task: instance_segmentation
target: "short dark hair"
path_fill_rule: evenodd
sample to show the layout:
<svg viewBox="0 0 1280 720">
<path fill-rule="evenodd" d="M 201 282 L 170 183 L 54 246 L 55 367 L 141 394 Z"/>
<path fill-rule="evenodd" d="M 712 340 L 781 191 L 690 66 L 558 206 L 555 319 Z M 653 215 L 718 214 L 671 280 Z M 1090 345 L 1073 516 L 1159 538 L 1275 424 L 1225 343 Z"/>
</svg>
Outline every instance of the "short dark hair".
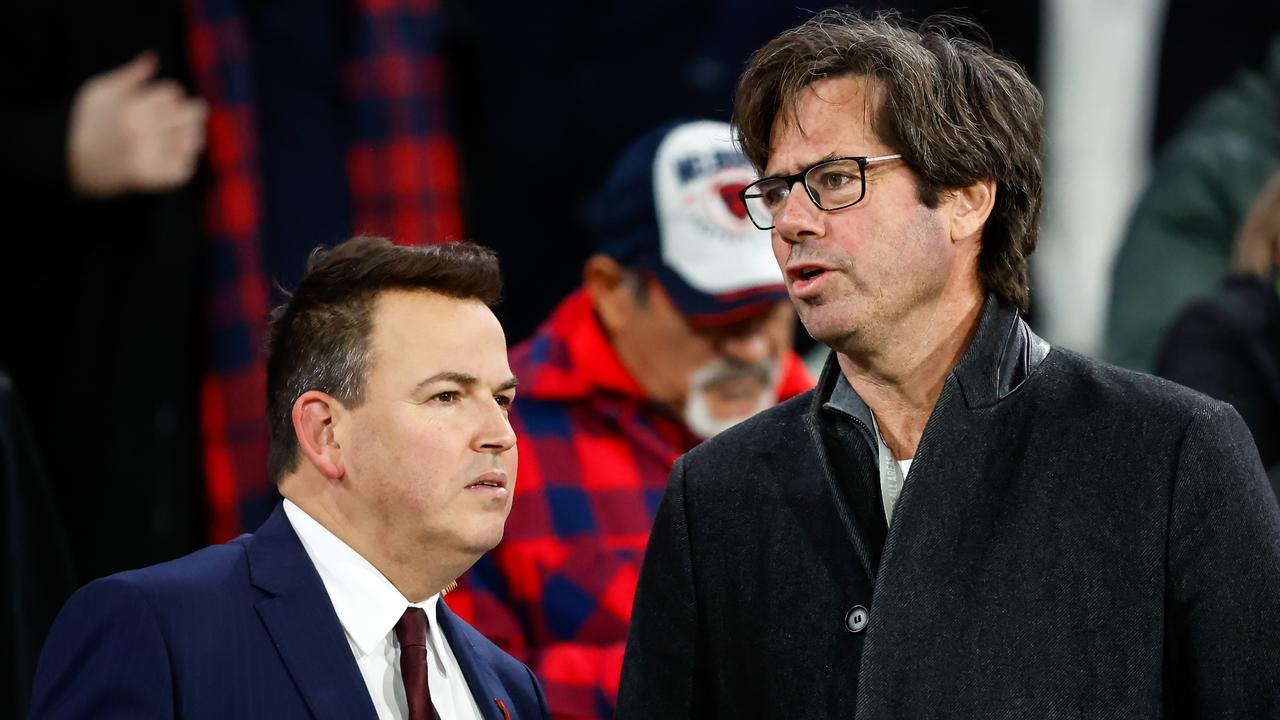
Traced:
<svg viewBox="0 0 1280 720">
<path fill-rule="evenodd" d="M 273 311 L 269 328 L 267 354 L 267 398 L 270 439 L 268 474 L 277 483 L 298 465 L 299 448 L 291 417 L 293 403 L 306 391 L 317 390 L 328 393 L 349 407 L 358 407 L 362 400 L 370 357 L 370 339 L 373 328 L 373 309 L 379 294 L 389 291 L 428 291 L 460 299 L 475 299 L 492 306 L 501 294 L 501 276 L 496 254 L 486 247 L 462 243 L 421 246 L 398 246 L 385 238 L 358 236 L 328 249 L 319 248 L 312 253 L 305 273 L 288 301 Z"/>
<path fill-rule="evenodd" d="M 891 11 L 867 19 L 850 10 L 826 10 L 772 40 L 753 54 L 737 85 L 733 116 L 744 152 L 758 170 L 763 170 L 769 158 L 772 127 L 780 112 L 793 112 L 800 92 L 817 81 L 841 77 L 874 78 L 872 120 L 877 137 L 902 156 L 916 176 L 920 201 L 935 208 L 942 194 L 990 178 L 997 186 L 995 205 L 983 231 L 978 273 L 984 287 L 1006 304 L 1027 311 L 1030 300 L 1028 258 L 1036 247 L 1043 188 L 1041 157 L 1043 104 L 1040 92 L 1017 64 L 994 53 L 987 44 L 960 36 L 982 32 L 973 22 L 937 15 L 913 28 Z"/>
</svg>

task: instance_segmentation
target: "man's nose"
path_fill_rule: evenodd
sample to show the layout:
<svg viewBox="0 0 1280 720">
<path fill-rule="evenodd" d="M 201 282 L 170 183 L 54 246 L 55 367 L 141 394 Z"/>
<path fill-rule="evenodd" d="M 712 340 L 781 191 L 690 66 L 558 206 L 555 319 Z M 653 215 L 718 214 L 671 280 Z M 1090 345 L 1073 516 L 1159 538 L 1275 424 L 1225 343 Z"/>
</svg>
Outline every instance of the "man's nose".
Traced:
<svg viewBox="0 0 1280 720">
<path fill-rule="evenodd" d="M 775 230 L 782 239 L 789 243 L 798 243 L 809 237 L 818 236 L 822 231 L 822 211 L 809 196 L 801 182 L 797 181 L 793 186 L 781 209 L 774 217 Z"/>
<path fill-rule="evenodd" d="M 481 430 L 477 437 L 478 450 L 493 452 L 504 452 L 511 449 L 516 444 L 516 436 L 506 410 L 495 401 L 492 406 L 484 409 L 485 416 Z"/>
</svg>

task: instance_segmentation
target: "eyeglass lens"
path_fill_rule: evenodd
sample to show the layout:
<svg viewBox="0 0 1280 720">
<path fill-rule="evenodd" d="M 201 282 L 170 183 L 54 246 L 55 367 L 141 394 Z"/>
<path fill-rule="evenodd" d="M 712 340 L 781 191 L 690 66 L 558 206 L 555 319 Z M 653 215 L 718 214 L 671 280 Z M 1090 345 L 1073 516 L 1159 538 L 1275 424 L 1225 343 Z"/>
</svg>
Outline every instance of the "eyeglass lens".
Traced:
<svg viewBox="0 0 1280 720">
<path fill-rule="evenodd" d="M 811 198 L 820 209 L 827 210 L 838 209 L 858 202 L 863 195 L 862 166 L 854 159 L 839 159 L 813 166 L 805 174 L 804 183 Z M 783 178 L 768 178 L 749 188 L 745 198 L 748 212 L 758 227 L 773 227 L 775 215 L 782 210 L 791 191 L 788 180 Z"/>
</svg>

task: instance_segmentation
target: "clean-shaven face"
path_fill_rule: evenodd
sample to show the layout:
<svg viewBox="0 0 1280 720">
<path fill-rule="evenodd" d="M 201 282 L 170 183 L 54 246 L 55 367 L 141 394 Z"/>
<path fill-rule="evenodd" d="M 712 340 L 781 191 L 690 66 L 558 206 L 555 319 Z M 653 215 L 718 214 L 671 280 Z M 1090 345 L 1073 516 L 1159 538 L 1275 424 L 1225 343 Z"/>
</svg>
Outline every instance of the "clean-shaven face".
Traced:
<svg viewBox="0 0 1280 720">
<path fill-rule="evenodd" d="M 480 555 L 498 544 L 511 506 L 517 467 L 515 437 L 507 415 L 515 393 L 503 330 L 491 310 L 478 300 L 461 300 L 425 291 L 389 291 L 379 295 L 374 309 L 370 359 L 363 402 L 352 410 L 339 441 L 356 511 L 371 525 L 380 545 L 394 552 L 430 551 Z"/>
</svg>

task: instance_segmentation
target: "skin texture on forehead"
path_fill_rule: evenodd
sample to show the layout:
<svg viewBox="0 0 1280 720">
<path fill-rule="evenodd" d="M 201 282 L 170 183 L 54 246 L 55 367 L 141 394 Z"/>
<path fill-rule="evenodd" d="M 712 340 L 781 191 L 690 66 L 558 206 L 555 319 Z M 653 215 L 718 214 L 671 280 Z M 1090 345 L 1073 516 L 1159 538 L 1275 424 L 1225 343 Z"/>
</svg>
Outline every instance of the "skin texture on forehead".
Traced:
<svg viewBox="0 0 1280 720">
<path fill-rule="evenodd" d="M 869 147 L 873 144 L 883 144 L 874 129 L 876 114 L 883 100 L 883 89 L 879 81 L 870 76 L 855 74 L 847 74 L 816 80 L 785 100 L 772 123 L 768 161 L 762 175 L 767 176 L 791 174 L 809 165 L 826 158 L 816 158 L 802 165 L 792 163 L 784 165 L 778 156 L 777 147 L 780 130 L 784 127 L 792 128 L 803 137 L 809 136 L 803 117 L 798 111 L 803 100 L 810 96 L 833 105 L 844 105 L 851 121 L 855 121 L 867 131 L 864 139 Z M 849 102 L 848 91 L 844 89 L 844 80 L 856 81 L 861 87 L 857 102 Z M 870 156 L 883 153 L 859 152 L 855 153 Z"/>
<path fill-rule="evenodd" d="M 379 294 L 375 302 L 373 327 L 370 339 L 371 356 L 367 381 L 397 382 L 430 371 L 424 378 L 444 372 L 459 372 L 456 368 L 467 367 L 470 372 L 482 371 L 510 374 L 505 355 L 505 335 L 493 312 L 480 300 L 454 298 L 427 291 L 390 291 Z M 470 356 L 462 355 L 469 350 L 474 353 Z"/>
</svg>

